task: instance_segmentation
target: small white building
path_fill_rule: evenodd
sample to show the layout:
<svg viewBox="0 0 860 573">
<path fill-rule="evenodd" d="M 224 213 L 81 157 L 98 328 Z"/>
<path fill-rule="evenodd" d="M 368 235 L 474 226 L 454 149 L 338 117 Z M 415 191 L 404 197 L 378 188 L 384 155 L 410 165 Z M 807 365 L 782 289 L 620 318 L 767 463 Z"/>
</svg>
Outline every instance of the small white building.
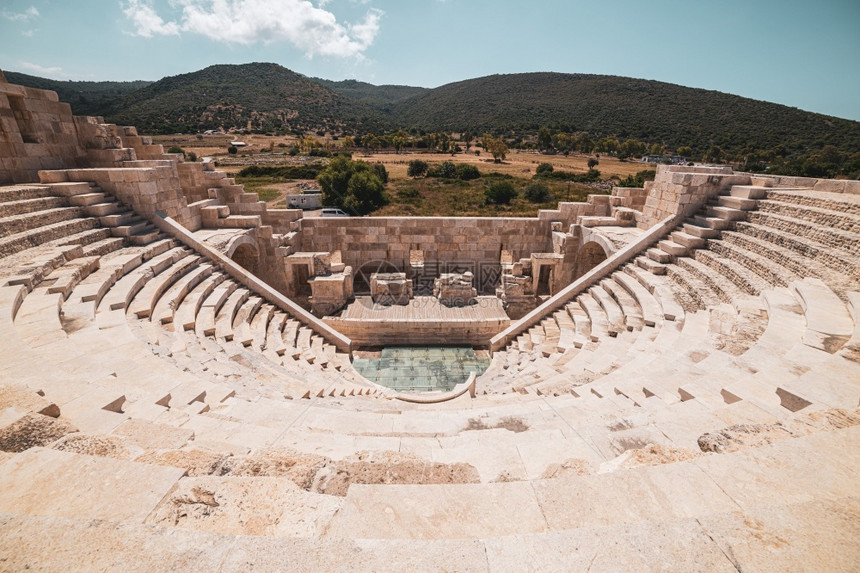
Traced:
<svg viewBox="0 0 860 573">
<path fill-rule="evenodd" d="M 321 190 L 308 190 L 300 194 L 292 194 L 286 196 L 287 208 L 309 210 L 316 210 L 322 208 L 322 194 Z"/>
</svg>

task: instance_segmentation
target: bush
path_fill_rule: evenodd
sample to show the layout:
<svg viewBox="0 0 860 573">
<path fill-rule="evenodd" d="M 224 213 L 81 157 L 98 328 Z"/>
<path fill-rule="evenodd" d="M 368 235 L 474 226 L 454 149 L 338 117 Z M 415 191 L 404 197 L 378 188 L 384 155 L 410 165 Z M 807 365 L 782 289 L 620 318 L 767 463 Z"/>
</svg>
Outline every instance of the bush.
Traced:
<svg viewBox="0 0 860 573">
<path fill-rule="evenodd" d="M 331 207 L 339 207 L 352 214 L 363 215 L 371 212 L 388 202 L 384 192 L 384 185 L 379 175 L 379 169 L 363 161 L 354 161 L 344 156 L 337 156 L 331 162 L 317 177 L 323 192 L 323 205 Z"/>
<path fill-rule="evenodd" d="M 188 161 L 192 162 L 196 162 L 198 158 L 196 153 L 192 151 L 187 153 L 187 157 Z"/>
<path fill-rule="evenodd" d="M 590 170 L 596 167 L 599 163 L 598 159 L 593 158 L 589 158 L 587 163 Z"/>
<path fill-rule="evenodd" d="M 545 175 L 553 172 L 554 168 L 551 164 L 547 163 L 540 163 L 536 169 L 536 175 Z"/>
<path fill-rule="evenodd" d="M 421 177 L 426 175 L 428 171 L 428 165 L 424 160 L 416 159 L 409 162 L 408 167 L 407 174 L 409 177 L 416 178 Z"/>
<path fill-rule="evenodd" d="M 653 181 L 656 175 L 656 170 L 644 170 L 636 173 L 636 175 L 629 175 L 623 180 L 619 182 L 618 187 L 644 187 L 644 183 L 647 181 Z"/>
<path fill-rule="evenodd" d="M 467 181 L 476 179 L 481 177 L 481 173 L 476 166 L 468 164 L 459 164 L 456 168 L 457 176 L 460 180 Z"/>
<path fill-rule="evenodd" d="M 506 181 L 494 183 L 485 189 L 485 198 L 487 203 L 498 204 L 509 204 L 517 195 L 517 191 L 511 183 Z"/>
<path fill-rule="evenodd" d="M 296 146 L 292 146 L 289 151 L 289 155 L 293 157 L 297 156 L 300 152 L 300 149 Z"/>
<path fill-rule="evenodd" d="M 308 154 L 309 156 L 314 157 L 331 157 L 332 153 L 322 148 L 312 148 Z"/>
<path fill-rule="evenodd" d="M 547 186 L 541 183 L 533 182 L 526 187 L 524 191 L 524 197 L 529 201 L 533 203 L 545 203 L 550 201 L 552 197 Z"/>
<path fill-rule="evenodd" d="M 380 180 L 383 184 L 387 184 L 389 180 L 389 175 L 384 165 L 380 163 L 377 163 L 372 166 L 374 171 Z"/>
<path fill-rule="evenodd" d="M 167 153 L 172 154 L 181 154 L 185 157 L 185 151 L 180 147 L 175 145 L 170 147 L 167 151 Z"/>
<path fill-rule="evenodd" d="M 431 167 L 427 172 L 427 176 L 431 177 L 452 179 L 457 177 L 457 169 L 455 164 L 449 161 L 445 161 L 440 165 Z"/>
<path fill-rule="evenodd" d="M 230 145 L 227 150 L 229 154 L 234 155 L 238 153 L 238 149 L 236 146 L 232 145 Z"/>
</svg>

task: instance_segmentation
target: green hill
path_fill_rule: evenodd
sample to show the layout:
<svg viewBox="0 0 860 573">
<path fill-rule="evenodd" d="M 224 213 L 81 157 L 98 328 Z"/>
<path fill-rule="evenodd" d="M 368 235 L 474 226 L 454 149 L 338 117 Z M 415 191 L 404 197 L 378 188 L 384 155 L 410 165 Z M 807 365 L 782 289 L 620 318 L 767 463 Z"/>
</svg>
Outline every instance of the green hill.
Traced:
<svg viewBox="0 0 860 573">
<path fill-rule="evenodd" d="M 355 80 L 332 81 L 319 78 L 311 78 L 315 82 L 325 87 L 354 100 L 359 101 L 380 109 L 389 109 L 392 104 L 423 93 L 427 92 L 428 88 L 397 85 L 383 85 L 379 86 Z"/>
<path fill-rule="evenodd" d="M 209 129 L 247 129 L 259 131 L 301 132 L 322 130 L 338 132 L 344 129 L 368 131 L 379 130 L 387 125 L 381 112 L 366 104 L 351 99 L 276 64 L 253 63 L 242 65 L 215 65 L 196 72 L 164 78 L 143 88 L 119 97 L 105 110 L 104 115 L 108 121 L 136 126 L 143 133 L 194 132 Z"/>
<path fill-rule="evenodd" d="M 154 82 L 146 81 L 112 82 L 108 81 L 101 82 L 91 81 L 65 81 L 53 80 L 16 72 L 3 72 L 10 83 L 57 92 L 61 101 L 69 103 L 75 115 L 102 115 L 109 106 L 121 96 L 148 86 Z"/>
<path fill-rule="evenodd" d="M 549 73 L 496 75 L 454 83 L 433 89 L 404 86 L 378 86 L 352 80 L 338 82 L 308 78 L 273 63 L 254 63 L 242 65 L 215 65 L 196 72 L 164 78 L 156 82 L 62 82 L 7 72 L 8 81 L 54 90 L 80 114 L 104 116 L 110 122 L 137 126 L 142 133 L 196 132 L 208 129 L 247 129 L 266 132 L 319 132 L 362 134 L 395 129 L 503 134 L 513 139 L 536 134 L 542 126 L 556 131 L 587 132 L 592 138 L 611 137 L 663 144 L 672 149 L 689 145 L 698 157 L 713 144 L 735 157 L 748 155 L 749 150 L 765 150 L 780 157 L 803 157 L 830 144 L 845 154 L 860 153 L 860 123 L 723 93 L 646 80 L 611 76 Z"/>
<path fill-rule="evenodd" d="M 598 136 L 611 136 L 663 143 L 671 147 L 686 145 L 701 150 L 712 144 L 735 151 L 747 145 L 767 150 L 781 145 L 791 152 L 820 148 L 829 143 L 845 151 L 860 151 L 860 123 L 808 112 L 785 106 L 707 90 L 689 88 L 661 82 L 612 76 L 547 73 L 496 75 L 449 84 L 400 102 L 391 111 L 398 125 L 434 131 L 460 131 L 506 133 L 534 133 L 543 126 L 570 131 L 585 131 Z"/>
</svg>

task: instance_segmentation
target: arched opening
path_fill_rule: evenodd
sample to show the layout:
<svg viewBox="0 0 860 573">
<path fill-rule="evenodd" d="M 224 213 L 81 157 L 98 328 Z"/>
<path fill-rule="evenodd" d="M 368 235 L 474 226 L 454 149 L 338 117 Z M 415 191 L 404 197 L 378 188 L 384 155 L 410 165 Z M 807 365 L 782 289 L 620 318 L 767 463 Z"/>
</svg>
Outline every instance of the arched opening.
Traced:
<svg viewBox="0 0 860 573">
<path fill-rule="evenodd" d="M 259 254 L 256 246 L 250 243 L 244 243 L 237 246 L 231 257 L 232 260 L 254 275 L 258 275 L 259 261 Z"/>
<path fill-rule="evenodd" d="M 362 265 L 354 275 L 353 288 L 355 296 L 359 296 L 370 295 L 370 283 L 371 275 L 377 273 L 385 273 L 402 272 L 395 265 L 387 261 L 372 261 Z"/>
<path fill-rule="evenodd" d="M 603 246 L 593 241 L 585 244 L 580 248 L 577 256 L 576 271 L 574 277 L 574 281 L 607 259 L 607 255 Z"/>
</svg>

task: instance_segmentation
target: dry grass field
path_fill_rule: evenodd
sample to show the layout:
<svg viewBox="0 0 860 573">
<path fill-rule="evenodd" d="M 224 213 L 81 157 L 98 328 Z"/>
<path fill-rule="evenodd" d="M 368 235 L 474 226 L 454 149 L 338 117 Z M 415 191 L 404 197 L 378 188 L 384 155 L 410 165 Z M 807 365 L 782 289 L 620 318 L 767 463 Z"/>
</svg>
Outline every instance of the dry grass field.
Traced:
<svg viewBox="0 0 860 573">
<path fill-rule="evenodd" d="M 580 155 L 547 155 L 527 151 L 511 150 L 503 163 L 495 163 L 485 151 L 473 148 L 468 152 L 454 155 L 438 153 L 379 153 L 369 154 L 359 151 L 353 154 L 354 159 L 383 164 L 389 173 L 387 191 L 392 201 L 374 214 L 393 216 L 463 215 L 478 216 L 535 216 L 540 209 L 553 209 L 559 201 L 582 201 L 591 193 L 605 192 L 592 186 L 556 181 L 542 181 L 550 190 L 553 199 L 545 203 L 532 203 L 522 198 L 522 192 L 531 181 L 539 163 L 549 163 L 556 169 L 580 174 L 588 171 L 587 161 L 594 156 Z M 327 160 L 300 156 L 291 158 L 286 152 L 297 140 L 290 136 L 277 137 L 262 135 L 171 135 L 153 137 L 153 141 L 169 148 L 176 145 L 200 157 L 209 156 L 215 159 L 220 169 L 236 175 L 246 165 L 290 165 Z M 429 179 L 413 180 L 407 176 L 408 163 L 416 158 L 433 165 L 448 161 L 475 165 L 485 177 L 470 182 Z M 270 177 L 239 177 L 236 182 L 245 184 L 248 191 L 257 192 L 271 207 L 284 207 L 286 195 L 314 185 L 313 181 L 285 181 Z M 521 196 L 507 205 L 485 205 L 483 189 L 495 179 L 493 174 L 510 180 Z M 597 167 L 603 179 L 616 178 L 621 179 L 651 167 L 637 161 L 623 161 L 601 155 Z M 227 154 L 227 148 L 232 140 L 246 143 L 236 155 Z"/>
</svg>

